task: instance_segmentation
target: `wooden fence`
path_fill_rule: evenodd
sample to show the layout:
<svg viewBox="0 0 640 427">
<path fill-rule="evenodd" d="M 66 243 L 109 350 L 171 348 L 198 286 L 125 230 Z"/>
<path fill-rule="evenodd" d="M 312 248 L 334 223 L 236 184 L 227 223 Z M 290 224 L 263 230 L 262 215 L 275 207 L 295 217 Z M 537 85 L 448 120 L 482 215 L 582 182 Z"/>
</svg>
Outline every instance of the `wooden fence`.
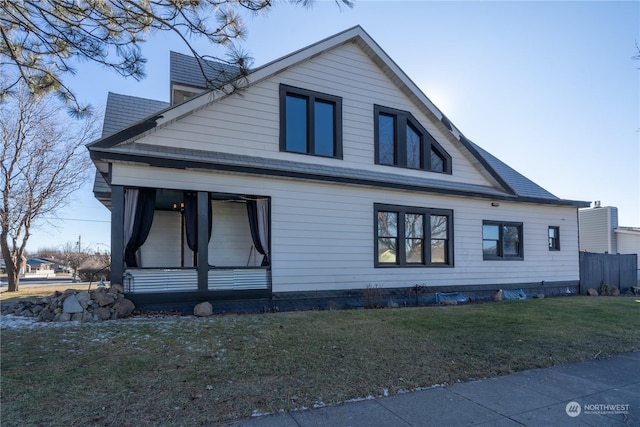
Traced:
<svg viewBox="0 0 640 427">
<path fill-rule="evenodd" d="M 579 263 L 580 261 L 580 292 L 584 295 L 589 287 L 597 290 L 603 282 L 611 286 L 617 286 L 622 293 L 627 292 L 631 286 L 638 286 L 638 279 L 637 275 L 638 263 L 637 254 L 628 254 L 620 255 L 580 252 Z"/>
</svg>

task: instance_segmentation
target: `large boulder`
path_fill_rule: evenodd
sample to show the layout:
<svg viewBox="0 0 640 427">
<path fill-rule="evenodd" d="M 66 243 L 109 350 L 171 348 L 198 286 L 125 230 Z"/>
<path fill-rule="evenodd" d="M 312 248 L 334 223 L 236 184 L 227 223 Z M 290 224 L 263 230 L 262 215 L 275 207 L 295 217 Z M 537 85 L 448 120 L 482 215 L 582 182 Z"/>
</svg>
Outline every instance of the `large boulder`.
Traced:
<svg viewBox="0 0 640 427">
<path fill-rule="evenodd" d="M 598 296 L 598 291 L 594 288 L 588 288 L 587 291 L 587 295 L 592 296 Z"/>
</svg>

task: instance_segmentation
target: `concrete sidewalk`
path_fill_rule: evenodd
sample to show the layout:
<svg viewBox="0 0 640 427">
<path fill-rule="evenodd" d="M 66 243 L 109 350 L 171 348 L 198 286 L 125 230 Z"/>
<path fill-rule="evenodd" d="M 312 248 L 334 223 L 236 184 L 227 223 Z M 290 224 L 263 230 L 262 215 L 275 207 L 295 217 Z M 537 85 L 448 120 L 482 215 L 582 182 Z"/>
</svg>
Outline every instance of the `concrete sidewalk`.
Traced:
<svg viewBox="0 0 640 427">
<path fill-rule="evenodd" d="M 555 366 L 550 368 L 529 370 L 514 374 L 382 398 L 346 404 L 335 407 L 293 412 L 289 414 L 265 416 L 238 422 L 233 426 L 267 427 L 272 426 L 385 426 L 561 426 L 570 425 L 593 426 L 640 426 L 640 351 L 605 358 Z"/>
</svg>

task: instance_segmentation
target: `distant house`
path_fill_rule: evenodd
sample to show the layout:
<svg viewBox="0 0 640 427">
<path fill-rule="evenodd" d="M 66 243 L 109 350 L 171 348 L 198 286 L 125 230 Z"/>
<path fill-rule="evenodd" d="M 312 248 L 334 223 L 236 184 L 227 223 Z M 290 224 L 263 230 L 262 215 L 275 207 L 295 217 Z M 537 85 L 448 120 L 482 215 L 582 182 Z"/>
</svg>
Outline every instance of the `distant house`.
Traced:
<svg viewBox="0 0 640 427">
<path fill-rule="evenodd" d="M 52 263 L 47 260 L 39 258 L 30 258 L 26 260 L 26 268 L 25 277 L 36 276 L 44 276 L 46 277 L 55 275 L 54 267 L 53 263 Z"/>
<path fill-rule="evenodd" d="M 579 224 L 580 250 L 585 252 L 616 254 L 636 254 L 640 259 L 640 227 L 623 227 L 618 225 L 618 211 L 617 207 L 607 206 L 600 206 L 600 202 L 596 202 L 595 206 L 590 208 L 579 209 Z M 638 271 L 638 278 L 640 281 L 640 271 Z"/>
<path fill-rule="evenodd" d="M 128 296 L 137 303 L 193 302 L 247 299 L 265 304 L 301 304 L 312 300 L 352 298 L 373 287 L 394 295 L 456 291 L 493 294 L 496 289 L 524 288 L 552 293 L 578 289 L 579 274 L 577 209 L 589 203 L 557 198 L 465 137 L 361 27 L 354 27 L 251 71 L 238 85 L 243 89 L 232 93 L 223 83 L 235 70 L 208 63 L 211 76 L 206 82 L 192 57 L 171 53 L 171 104 L 109 93 L 102 138 L 87 146 L 97 169 L 94 195 L 111 210 L 112 283 L 122 283 Z"/>
</svg>

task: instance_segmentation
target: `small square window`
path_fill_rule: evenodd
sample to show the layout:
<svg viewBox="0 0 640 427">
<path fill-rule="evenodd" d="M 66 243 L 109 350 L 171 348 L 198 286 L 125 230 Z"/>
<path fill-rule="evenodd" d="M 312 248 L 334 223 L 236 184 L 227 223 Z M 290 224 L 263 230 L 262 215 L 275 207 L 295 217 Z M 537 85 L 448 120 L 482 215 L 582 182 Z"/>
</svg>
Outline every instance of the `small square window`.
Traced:
<svg viewBox="0 0 640 427">
<path fill-rule="evenodd" d="M 523 227 L 522 223 L 499 222 L 493 221 L 483 221 L 482 232 L 482 251 L 484 260 L 499 260 L 504 259 L 523 260 Z"/>
</svg>

